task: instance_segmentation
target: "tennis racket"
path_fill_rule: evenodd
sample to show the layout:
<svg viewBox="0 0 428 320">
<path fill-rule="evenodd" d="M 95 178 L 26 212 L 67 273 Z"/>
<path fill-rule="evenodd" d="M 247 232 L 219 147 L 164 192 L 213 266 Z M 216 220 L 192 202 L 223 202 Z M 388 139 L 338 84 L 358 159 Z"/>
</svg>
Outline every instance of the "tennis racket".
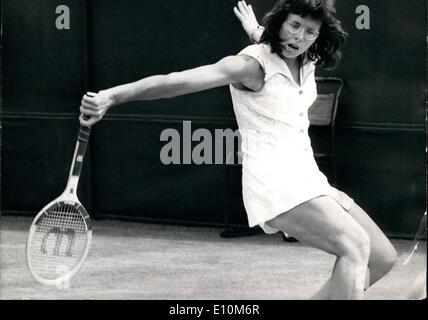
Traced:
<svg viewBox="0 0 428 320">
<path fill-rule="evenodd" d="M 68 181 L 64 192 L 57 198 L 45 206 L 34 219 L 30 228 L 26 248 L 26 257 L 29 270 L 32 276 L 40 283 L 46 285 L 58 285 L 70 279 L 82 266 L 87 256 L 90 246 L 92 235 L 92 229 L 89 215 L 77 197 L 77 188 L 84 157 L 90 134 L 91 127 L 80 126 Z M 88 95 L 94 96 L 97 94 L 89 92 Z"/>
</svg>

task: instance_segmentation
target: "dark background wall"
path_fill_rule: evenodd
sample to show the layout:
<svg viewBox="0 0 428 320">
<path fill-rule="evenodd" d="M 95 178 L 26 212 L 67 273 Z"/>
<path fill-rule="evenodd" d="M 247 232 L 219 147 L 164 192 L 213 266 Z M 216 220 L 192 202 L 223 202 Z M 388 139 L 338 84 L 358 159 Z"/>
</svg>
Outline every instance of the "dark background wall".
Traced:
<svg viewBox="0 0 428 320">
<path fill-rule="evenodd" d="M 2 0 L 3 48 L 3 69 L 1 182 L 2 212 L 33 215 L 64 188 L 74 147 L 78 126 L 78 108 L 82 93 L 88 90 L 94 91 L 154 74 L 167 73 L 214 62 L 227 55 L 235 54 L 249 43 L 232 11 L 236 0 L 112 1 Z M 338 186 L 352 196 L 390 236 L 412 236 L 425 209 L 425 117 L 424 113 L 426 61 L 425 23 L 426 3 L 421 0 L 373 1 L 337 0 L 337 11 L 349 36 L 342 65 L 334 72 L 318 71 L 318 76 L 340 76 L 345 82 L 338 115 Z M 129 216 L 153 221 L 221 225 L 224 219 L 224 198 L 229 191 L 232 196 L 232 223 L 246 224 L 242 201 L 239 169 L 230 170 L 231 186 L 226 190 L 226 169 L 224 165 L 162 165 L 159 159 L 160 148 L 166 143 L 159 140 L 161 131 L 170 127 L 181 131 L 183 119 L 192 121 L 192 129 L 205 128 L 211 130 L 236 127 L 228 87 L 172 99 L 128 104 L 115 108 L 94 129 L 79 188 L 79 196 L 92 215 Z M 66 4 L 71 10 L 71 30 L 55 29 L 55 7 Z M 357 30 L 355 26 L 355 9 L 360 3 L 370 7 L 371 25 L 369 30 Z M 259 17 L 270 8 L 274 1 L 253 0 L 252 4 Z"/>
</svg>

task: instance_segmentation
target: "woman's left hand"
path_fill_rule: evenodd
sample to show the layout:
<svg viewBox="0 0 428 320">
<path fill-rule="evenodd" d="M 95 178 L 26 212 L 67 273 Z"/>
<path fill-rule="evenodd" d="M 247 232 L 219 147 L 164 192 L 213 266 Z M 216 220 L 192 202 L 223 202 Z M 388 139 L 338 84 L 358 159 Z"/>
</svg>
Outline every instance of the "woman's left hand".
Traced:
<svg viewBox="0 0 428 320">
<path fill-rule="evenodd" d="M 241 23 L 243 28 L 249 37 L 250 37 L 253 32 L 257 29 L 259 25 L 251 5 L 247 5 L 245 1 L 238 1 L 238 5 L 233 9 L 235 14 Z"/>
</svg>

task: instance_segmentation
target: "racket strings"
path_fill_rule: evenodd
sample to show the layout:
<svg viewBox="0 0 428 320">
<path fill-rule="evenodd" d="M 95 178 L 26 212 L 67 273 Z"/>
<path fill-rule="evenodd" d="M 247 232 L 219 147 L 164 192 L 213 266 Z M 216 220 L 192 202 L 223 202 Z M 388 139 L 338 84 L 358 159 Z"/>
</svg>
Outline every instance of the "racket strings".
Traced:
<svg viewBox="0 0 428 320">
<path fill-rule="evenodd" d="M 56 279 L 61 277 L 68 273 L 78 264 L 85 253 L 88 239 L 88 232 L 86 223 L 82 215 L 75 206 L 64 202 L 60 202 L 52 206 L 43 213 L 35 225 L 35 230 L 32 238 L 30 242 L 30 263 L 32 267 L 32 271 L 42 278 L 47 279 Z"/>
</svg>

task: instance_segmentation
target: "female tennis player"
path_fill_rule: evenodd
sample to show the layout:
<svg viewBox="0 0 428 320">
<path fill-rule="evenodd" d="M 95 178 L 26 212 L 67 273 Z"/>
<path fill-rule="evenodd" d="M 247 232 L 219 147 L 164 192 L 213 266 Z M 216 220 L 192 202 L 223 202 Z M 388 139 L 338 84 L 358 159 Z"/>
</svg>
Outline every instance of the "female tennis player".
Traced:
<svg viewBox="0 0 428 320">
<path fill-rule="evenodd" d="M 316 98 L 317 94 L 314 72 L 316 67 L 332 68 L 338 64 L 346 34 L 336 16 L 332 0 L 279 0 L 264 18 L 264 28 L 259 25 L 251 7 L 241 0 L 234 11 L 250 38 L 256 43 L 245 48 L 236 55 L 226 57 L 215 63 L 179 72 L 152 76 L 133 82 L 99 91 L 97 97 L 83 96 L 80 112 L 91 117 L 88 121 L 80 116 L 81 125 L 92 125 L 101 119 L 110 108 L 127 102 L 169 98 L 222 86 L 229 85 L 234 109 L 242 140 L 242 176 L 243 198 L 250 226 L 260 225 L 266 233 L 284 232 L 303 243 L 322 250 L 337 257 L 330 277 L 313 299 L 362 299 L 366 288 L 384 276 L 395 264 L 397 253 L 387 238 L 367 214 L 347 195 L 331 186 L 316 164 L 308 134 L 308 109 Z"/>
</svg>

